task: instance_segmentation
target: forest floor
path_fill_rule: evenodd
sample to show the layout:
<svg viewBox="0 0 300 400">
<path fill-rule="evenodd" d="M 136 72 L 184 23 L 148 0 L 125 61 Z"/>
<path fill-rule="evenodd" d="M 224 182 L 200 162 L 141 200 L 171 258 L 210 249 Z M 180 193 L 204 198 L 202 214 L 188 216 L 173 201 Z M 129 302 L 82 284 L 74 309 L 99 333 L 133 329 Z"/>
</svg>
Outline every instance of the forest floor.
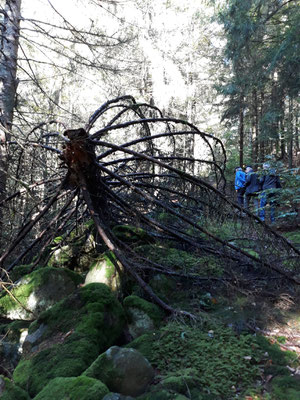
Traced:
<svg viewBox="0 0 300 400">
<path fill-rule="evenodd" d="M 220 324 L 233 330 L 238 337 L 256 336 L 264 340 L 259 343 L 264 355 L 259 357 L 253 353 L 243 357 L 250 360 L 249 369 L 259 367 L 259 377 L 253 387 L 246 392 L 242 390 L 237 386 L 235 395 L 231 398 L 250 400 L 262 399 L 267 400 L 296 400 L 300 398 L 300 287 L 278 276 L 270 271 L 266 271 L 262 276 L 261 271 L 252 270 L 247 268 L 242 271 L 231 271 L 232 276 L 236 276 L 237 279 L 204 281 L 201 285 L 195 285 L 191 287 L 190 283 L 177 283 L 176 290 L 171 293 L 169 299 L 173 307 L 186 310 L 196 315 L 203 331 L 207 328 L 208 335 L 213 337 L 219 334 L 218 328 L 214 329 L 214 321 L 216 327 Z M 300 227 L 292 227 L 286 224 L 281 224 L 276 227 L 278 232 L 290 240 L 295 246 L 300 247 Z M 234 363 L 238 363 L 235 355 L 234 342 L 231 350 L 227 349 Z M 230 346 L 230 339 L 225 339 L 224 346 Z M 210 360 L 210 364 L 214 365 L 214 361 Z M 221 360 L 224 354 L 219 354 Z M 215 371 L 219 368 L 216 363 Z M 183 324 L 180 329 L 185 329 Z M 220 338 L 220 343 L 224 340 Z"/>
</svg>

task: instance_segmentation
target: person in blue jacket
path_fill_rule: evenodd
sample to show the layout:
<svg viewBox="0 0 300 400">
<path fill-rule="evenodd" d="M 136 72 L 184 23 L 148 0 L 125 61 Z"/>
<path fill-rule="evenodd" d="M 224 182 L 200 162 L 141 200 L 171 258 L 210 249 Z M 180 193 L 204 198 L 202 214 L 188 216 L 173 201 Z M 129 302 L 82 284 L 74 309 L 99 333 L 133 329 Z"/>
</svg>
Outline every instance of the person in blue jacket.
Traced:
<svg viewBox="0 0 300 400">
<path fill-rule="evenodd" d="M 254 207 L 256 213 L 258 213 L 259 202 L 258 198 L 258 194 L 260 190 L 260 182 L 257 175 L 253 170 L 254 169 L 250 166 L 246 166 L 246 171 L 245 192 L 245 209 L 249 210 L 251 199 L 253 199 Z"/>
<path fill-rule="evenodd" d="M 237 198 L 238 204 L 242 207 L 244 207 L 244 200 L 245 186 L 246 175 L 243 171 L 241 167 L 236 167 L 235 170 L 235 189 L 237 194 Z"/>
<path fill-rule="evenodd" d="M 275 170 L 270 168 L 270 163 L 263 163 L 263 173 L 262 177 L 260 181 L 262 190 L 260 202 L 260 219 L 265 222 L 265 208 L 267 203 L 271 204 L 270 205 L 270 217 L 271 223 L 275 223 L 275 215 L 276 195 L 275 193 L 277 189 L 282 187 L 280 181 L 279 176 L 277 175 Z"/>
</svg>

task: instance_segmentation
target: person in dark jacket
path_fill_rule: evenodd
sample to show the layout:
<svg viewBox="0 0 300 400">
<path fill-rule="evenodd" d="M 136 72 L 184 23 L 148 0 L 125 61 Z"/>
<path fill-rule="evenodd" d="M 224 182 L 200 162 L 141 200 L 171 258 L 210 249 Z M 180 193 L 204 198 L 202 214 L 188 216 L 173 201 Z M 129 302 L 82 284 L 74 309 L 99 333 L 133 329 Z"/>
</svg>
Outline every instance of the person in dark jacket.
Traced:
<svg viewBox="0 0 300 400">
<path fill-rule="evenodd" d="M 271 204 L 270 205 L 270 217 L 271 223 L 275 223 L 275 216 L 276 194 L 275 196 L 276 189 L 281 188 L 280 180 L 274 169 L 270 169 L 270 163 L 263 163 L 263 171 L 264 173 L 260 181 L 262 190 L 260 202 L 260 212 L 259 216 L 262 221 L 265 221 L 265 208 L 267 203 Z"/>
<path fill-rule="evenodd" d="M 238 204 L 242 207 L 244 207 L 244 200 L 245 186 L 246 175 L 243 171 L 241 167 L 236 167 L 235 170 L 235 189 L 237 194 L 237 198 Z"/>
<path fill-rule="evenodd" d="M 245 191 L 245 207 L 248 211 L 249 209 L 250 203 L 252 198 L 254 204 L 255 212 L 258 212 L 259 201 L 258 200 L 258 193 L 260 190 L 260 183 L 257 175 L 253 170 L 251 166 L 247 166 L 246 168 L 246 172 Z"/>
</svg>

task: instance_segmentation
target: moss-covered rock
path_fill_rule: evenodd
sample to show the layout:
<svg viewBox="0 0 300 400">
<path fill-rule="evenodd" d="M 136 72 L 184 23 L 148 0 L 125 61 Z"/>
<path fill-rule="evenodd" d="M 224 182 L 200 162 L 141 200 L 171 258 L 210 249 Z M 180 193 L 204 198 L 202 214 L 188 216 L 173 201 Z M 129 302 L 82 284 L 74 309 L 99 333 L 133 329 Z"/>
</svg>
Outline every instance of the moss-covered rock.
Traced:
<svg viewBox="0 0 300 400">
<path fill-rule="evenodd" d="M 47 309 L 75 290 L 78 283 L 82 282 L 81 276 L 66 269 L 61 269 L 46 267 L 33 272 L 23 277 L 11 291 L 12 296 L 6 294 L 0 298 L 0 315 L 10 319 L 33 320 L 43 311 Z"/>
<path fill-rule="evenodd" d="M 101 400 L 109 391 L 107 387 L 100 381 L 95 379 L 83 376 L 78 377 L 63 378 L 59 377 L 50 381 L 36 397 L 34 397 L 34 400 Z"/>
<path fill-rule="evenodd" d="M 28 394 L 22 389 L 16 385 L 8 379 L 2 376 L 0 376 L 0 394 L 1 400 L 30 400 L 30 398 Z"/>
<path fill-rule="evenodd" d="M 115 256 L 111 251 L 107 251 L 94 261 L 90 267 L 90 269 L 85 279 L 85 284 L 93 283 L 94 282 L 103 283 L 110 287 L 114 291 L 119 291 L 121 287 L 121 280 L 122 278 L 119 274 L 115 267 L 115 263 L 118 263 L 119 269 L 121 272 L 123 269 L 122 265 L 118 261 Z"/>
<path fill-rule="evenodd" d="M 141 335 L 154 329 L 158 326 L 161 321 L 163 317 L 163 313 L 161 309 L 156 305 L 145 300 L 135 295 L 132 295 L 125 298 L 123 302 L 124 307 L 127 313 L 129 324 L 128 322 L 128 326 L 129 332 L 132 338 L 136 338 Z"/>
<path fill-rule="evenodd" d="M 125 321 L 124 311 L 120 304 L 107 286 L 99 283 L 93 283 L 79 289 L 71 295 L 40 315 L 39 319 L 30 326 L 29 333 L 32 334 L 39 329 L 42 324 L 47 327 L 39 338 L 34 347 L 22 357 L 13 375 L 15 382 L 24 388 L 28 388 L 29 394 L 34 397 L 51 379 L 58 377 L 76 377 L 88 368 L 98 355 L 114 343 L 122 333 Z"/>
<path fill-rule="evenodd" d="M 111 391 L 123 394 L 124 395 L 136 396 L 143 393 L 151 382 L 154 376 L 154 371 L 148 360 L 137 351 L 130 348 L 122 348 L 115 346 L 113 346 L 100 356 L 95 361 L 84 373 L 84 375 L 99 379 L 105 383 Z"/>
<path fill-rule="evenodd" d="M 176 371 L 176 375 L 168 376 L 161 380 L 161 381 L 157 387 L 163 389 L 183 394 L 188 396 L 188 395 L 193 388 L 199 387 L 198 371 L 192 368 L 186 368 L 188 369 L 183 369 Z"/>
</svg>

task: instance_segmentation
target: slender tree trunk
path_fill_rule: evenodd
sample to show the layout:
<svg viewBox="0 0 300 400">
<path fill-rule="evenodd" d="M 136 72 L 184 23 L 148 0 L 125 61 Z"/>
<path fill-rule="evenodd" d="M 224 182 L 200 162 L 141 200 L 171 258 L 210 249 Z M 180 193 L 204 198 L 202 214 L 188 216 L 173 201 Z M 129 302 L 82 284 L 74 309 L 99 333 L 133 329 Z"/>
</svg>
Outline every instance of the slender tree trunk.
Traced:
<svg viewBox="0 0 300 400">
<path fill-rule="evenodd" d="M 0 123 L 1 121 L 0 130 L 0 201 L 4 198 L 6 189 L 8 165 L 8 156 L 7 143 L 10 139 L 10 133 L 11 131 L 17 86 L 16 72 L 17 70 L 17 56 L 19 40 L 20 16 L 21 0 L 6 0 L 3 12 L 4 16 L 3 24 L 1 26 L 1 41 L 0 64 Z M 0 227 L 2 222 L 2 214 L 0 209 Z"/>
<path fill-rule="evenodd" d="M 293 100 L 289 98 L 288 122 L 288 131 L 287 135 L 288 139 L 288 162 L 289 168 L 293 168 Z"/>
<path fill-rule="evenodd" d="M 239 165 L 242 166 L 244 162 L 244 112 L 243 107 L 240 108 L 239 117 Z M 243 99 L 240 100 L 243 101 Z"/>
<path fill-rule="evenodd" d="M 264 92 L 261 92 L 261 101 L 260 116 L 260 120 L 261 128 L 260 126 L 259 149 L 259 160 L 261 163 L 265 161 L 265 140 L 264 133 L 262 130 L 262 123 L 265 110 L 264 109 L 264 98 L 265 100 Z"/>
<path fill-rule="evenodd" d="M 257 165 L 258 159 L 258 135 L 259 133 L 258 128 L 259 130 L 258 123 L 258 104 L 257 93 L 256 89 L 254 90 L 253 91 L 253 104 L 252 125 L 252 157 L 251 155 L 252 163 L 253 165 Z"/>
</svg>

